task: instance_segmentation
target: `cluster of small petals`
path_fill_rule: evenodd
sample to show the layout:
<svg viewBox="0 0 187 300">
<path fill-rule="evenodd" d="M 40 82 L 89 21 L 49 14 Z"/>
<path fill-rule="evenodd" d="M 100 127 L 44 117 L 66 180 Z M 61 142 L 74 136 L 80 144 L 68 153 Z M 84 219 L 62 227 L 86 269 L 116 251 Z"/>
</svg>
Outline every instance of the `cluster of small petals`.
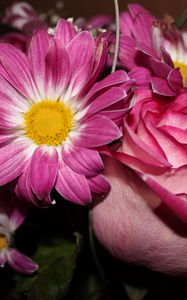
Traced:
<svg viewBox="0 0 187 300">
<path fill-rule="evenodd" d="M 32 37 L 29 45 L 28 54 L 24 54 L 13 46 L 6 44 L 0 44 L 0 126 L 1 130 L 0 141 L 1 145 L 0 152 L 0 185 L 3 185 L 17 178 L 17 183 L 15 190 L 18 196 L 40 205 L 47 205 L 51 203 L 50 194 L 53 187 L 67 200 L 83 205 L 90 202 L 92 193 L 105 193 L 109 190 L 110 186 L 102 175 L 103 163 L 96 148 L 110 143 L 120 138 L 122 134 L 119 128 L 124 115 L 132 105 L 132 101 L 127 98 L 128 91 L 132 88 L 133 82 L 124 71 L 118 71 L 106 77 L 102 81 L 97 81 L 105 65 L 108 51 L 106 39 L 95 40 L 90 32 L 86 31 L 78 32 L 74 26 L 61 18 L 54 30 L 54 34 L 50 34 L 44 29 L 38 30 Z M 68 131 L 66 124 L 62 126 L 58 121 L 67 111 L 71 112 L 67 117 L 69 123 Z"/>
<path fill-rule="evenodd" d="M 1 187 L 0 192 L 0 201 L 1 199 L 0 206 L 0 267 L 4 267 L 7 262 L 15 271 L 25 274 L 30 274 L 38 269 L 38 265 L 29 258 L 14 248 L 11 248 L 11 244 L 13 235 L 23 222 L 27 214 L 28 209 L 28 205 L 21 201 L 10 193 L 7 189 Z"/>
</svg>

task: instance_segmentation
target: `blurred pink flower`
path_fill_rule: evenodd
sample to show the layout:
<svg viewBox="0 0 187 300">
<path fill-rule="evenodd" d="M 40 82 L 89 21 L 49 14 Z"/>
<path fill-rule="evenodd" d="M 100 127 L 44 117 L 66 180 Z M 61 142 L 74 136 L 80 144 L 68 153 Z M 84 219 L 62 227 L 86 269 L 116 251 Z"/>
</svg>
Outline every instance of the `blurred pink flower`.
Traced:
<svg viewBox="0 0 187 300">
<path fill-rule="evenodd" d="M 34 30 L 44 27 L 46 27 L 46 25 L 44 21 L 40 19 L 38 14 L 30 4 L 25 2 L 17 2 L 8 7 L 5 13 L 5 15 L 1 20 L 1 22 L 9 25 L 21 31 L 26 34 L 32 34 Z"/>
<path fill-rule="evenodd" d="M 119 128 L 123 117 L 129 108 L 129 103 L 126 99 L 128 89 L 133 84 L 124 71 L 118 71 L 95 83 L 102 71 L 106 61 L 107 53 L 107 47 L 104 38 L 96 45 L 92 35 L 86 31 L 77 33 L 73 25 L 64 20 L 60 20 L 54 32 L 49 34 L 44 30 L 40 30 L 34 34 L 30 42 L 27 56 L 13 46 L 0 44 L 0 121 L 1 133 L 0 164 L 1 168 L 0 179 L 1 186 L 17 178 L 18 182 L 16 188 L 17 195 L 32 202 L 47 205 L 51 203 L 50 194 L 53 187 L 67 200 L 83 205 L 91 202 L 91 193 L 104 193 L 109 190 L 109 185 L 102 175 L 103 164 L 99 154 L 97 148 L 120 138 L 122 134 Z"/>
<path fill-rule="evenodd" d="M 26 216 L 29 207 L 24 205 L 26 204 L 22 202 L 14 196 L 12 196 L 10 192 L 6 189 L 1 188 L 0 193 L 0 201 L 1 199 L 0 206 L 0 267 L 4 267 L 5 263 L 8 263 L 15 271 L 26 274 L 30 274 L 38 269 L 38 265 L 29 258 L 14 248 L 11 248 L 11 244 L 13 235 L 23 222 Z"/>
<path fill-rule="evenodd" d="M 128 12 L 123 12 L 120 19 L 121 23 L 120 26 L 121 32 L 119 58 L 119 64 L 129 70 L 129 76 L 134 79 L 136 79 L 136 84 L 138 88 L 147 88 L 151 87 L 154 93 L 166 96 L 175 96 L 180 92 L 183 87 L 183 81 L 185 85 L 187 73 L 187 62 L 186 58 L 187 54 L 187 49 L 184 42 L 183 35 L 174 25 L 174 20 L 169 16 L 162 21 L 159 20 L 141 6 L 137 4 L 130 4 Z"/>
<path fill-rule="evenodd" d="M 187 275 L 187 258 L 186 254 L 187 240 L 187 225 L 180 220 L 170 208 L 140 179 L 138 175 L 127 167 L 112 158 L 107 157 L 104 159 L 105 171 L 105 175 L 111 186 L 111 190 L 107 197 L 103 200 L 98 200 L 94 201 L 94 206 L 92 212 L 93 228 L 97 238 L 104 247 L 111 252 L 111 254 L 123 261 L 137 264 L 144 265 L 157 271 L 167 273 L 173 275 Z M 180 186 L 180 179 L 177 184 Z"/>
</svg>

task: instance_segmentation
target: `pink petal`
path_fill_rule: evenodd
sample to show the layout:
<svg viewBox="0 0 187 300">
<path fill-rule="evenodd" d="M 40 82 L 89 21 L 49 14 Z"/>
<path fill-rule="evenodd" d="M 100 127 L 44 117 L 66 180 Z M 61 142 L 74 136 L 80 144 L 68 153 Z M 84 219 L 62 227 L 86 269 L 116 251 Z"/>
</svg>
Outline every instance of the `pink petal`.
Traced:
<svg viewBox="0 0 187 300">
<path fill-rule="evenodd" d="M 30 178 L 31 186 L 34 192 L 40 200 L 42 200 L 48 197 L 55 183 L 56 178 L 58 170 L 58 155 L 56 149 L 45 147 L 47 146 L 41 146 L 36 149 L 32 156 L 32 158 L 30 166 Z"/>
<path fill-rule="evenodd" d="M 22 142 L 18 141 L 11 144 L 7 145 L 0 149 L 0 166 L 1 170 L 0 175 L 0 185 L 3 185 L 11 181 L 17 177 L 23 172 L 26 162 L 28 158 L 27 153 L 29 145 L 26 141 Z"/>
<path fill-rule="evenodd" d="M 21 175 L 18 180 L 18 182 L 15 188 L 15 192 L 17 196 L 21 199 L 31 201 L 29 202 L 34 203 L 36 204 L 38 199 L 37 198 L 35 194 L 33 192 L 31 187 L 30 178 L 30 162 L 25 168 L 23 173 Z"/>
<path fill-rule="evenodd" d="M 45 80 L 47 98 L 50 99 L 57 100 L 63 93 L 69 80 L 70 72 L 70 65 L 69 56 L 66 49 L 62 44 L 63 43 L 57 40 L 53 39 L 50 42 L 49 48 L 47 52 L 45 60 L 46 68 Z"/>
<path fill-rule="evenodd" d="M 121 70 L 119 70 L 109 75 L 102 80 L 98 82 L 96 82 L 90 90 L 85 99 L 85 103 L 90 103 L 94 96 L 95 97 L 96 97 L 95 94 L 99 93 L 101 91 L 107 88 L 109 88 L 113 86 L 119 85 L 122 83 L 123 83 L 130 79 L 129 78 L 126 72 Z"/>
<path fill-rule="evenodd" d="M 77 33 L 73 25 L 69 22 L 63 19 L 60 19 L 57 24 L 57 25 L 55 29 L 55 38 L 59 39 L 65 46 L 67 46 Z"/>
<path fill-rule="evenodd" d="M 137 52 L 135 48 L 136 47 L 136 43 L 135 39 L 129 36 L 125 35 L 121 35 L 120 38 L 119 55 L 119 60 L 121 65 L 124 66 L 130 70 L 136 67 L 137 67 L 136 60 L 135 60 Z"/>
<path fill-rule="evenodd" d="M 28 257 L 21 253 L 15 249 L 10 249 L 8 253 L 8 262 L 11 267 L 16 271 L 25 274 L 31 274 L 34 272 L 38 269 L 38 265 L 35 263 Z"/>
<path fill-rule="evenodd" d="M 31 75 L 30 73 L 28 60 L 24 53 L 15 47 L 11 45 L 5 44 L 0 44 L 0 66 L 1 64 L 0 72 L 7 81 L 19 92 L 25 97 L 29 99 L 36 99 L 38 95 Z"/>
<path fill-rule="evenodd" d="M 88 149 L 82 149 L 78 147 L 74 149 L 69 151 L 63 151 L 62 156 L 66 164 L 77 173 L 87 176 L 92 177 L 97 175 L 103 171 L 103 164 L 100 156 L 98 152 L 94 150 Z"/>
<path fill-rule="evenodd" d="M 110 190 L 110 185 L 106 178 L 102 175 L 101 174 L 96 176 L 92 178 L 89 178 L 88 180 L 88 184 L 90 189 L 92 193 L 99 194 L 105 194 L 109 192 Z"/>
<path fill-rule="evenodd" d="M 123 99 L 127 96 L 126 92 L 121 88 L 118 87 L 114 87 L 103 93 L 95 99 L 92 102 L 85 116 L 85 118 L 90 116 L 99 111 L 103 109 L 105 109 L 111 105 Z"/>
<path fill-rule="evenodd" d="M 38 30 L 32 37 L 29 46 L 28 55 L 32 73 L 39 91 L 41 99 L 45 99 L 45 58 L 49 45 L 50 37 L 46 30 Z"/>
<path fill-rule="evenodd" d="M 186 223 L 187 223 L 187 204 L 186 199 L 181 198 L 181 197 L 174 194 L 169 191 L 164 187 L 159 184 L 153 179 L 150 177 L 146 175 L 141 175 L 141 178 L 145 181 L 148 186 L 152 188 L 152 189 L 163 201 L 167 206 L 173 210 L 173 212 L 177 214 L 180 218 L 180 219 Z"/>
<path fill-rule="evenodd" d="M 85 147 L 96 147 L 100 146 L 105 145 L 121 137 L 121 133 L 118 127 L 109 119 L 101 115 L 95 115 L 87 119 L 85 123 L 83 123 L 79 130 L 79 136 L 75 138 L 74 139 L 75 144 L 76 144 L 80 147 L 84 148 Z"/>
<path fill-rule="evenodd" d="M 55 186 L 58 192 L 66 199 L 77 204 L 81 205 L 85 205 L 91 202 L 91 196 L 89 187 L 86 179 L 85 176 L 81 175 L 74 171 L 67 165 L 63 164 L 65 165 L 62 165 L 59 171 L 57 179 L 56 186 Z"/>
<path fill-rule="evenodd" d="M 67 48 L 70 59 L 71 68 L 72 80 L 79 72 L 90 60 L 94 55 L 95 47 L 95 43 L 93 38 L 89 32 L 83 31 L 75 36 L 71 41 Z M 76 54 L 78 53 L 79 55 Z"/>
</svg>

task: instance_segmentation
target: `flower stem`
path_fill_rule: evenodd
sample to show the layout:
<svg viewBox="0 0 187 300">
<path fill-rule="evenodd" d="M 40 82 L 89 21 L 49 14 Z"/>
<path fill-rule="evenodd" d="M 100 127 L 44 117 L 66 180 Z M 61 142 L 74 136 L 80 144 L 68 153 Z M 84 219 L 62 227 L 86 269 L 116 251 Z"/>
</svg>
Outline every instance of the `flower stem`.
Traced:
<svg viewBox="0 0 187 300">
<path fill-rule="evenodd" d="M 115 10 L 116 26 L 116 38 L 115 49 L 113 63 L 111 73 L 115 72 L 117 63 L 119 48 L 120 32 L 120 24 L 119 11 L 119 7 L 118 0 L 114 0 Z"/>
<path fill-rule="evenodd" d="M 183 24 L 184 25 L 187 20 L 187 7 L 181 14 L 180 16 L 176 18 L 175 23 L 175 24 L 178 29 L 182 28 Z"/>
</svg>

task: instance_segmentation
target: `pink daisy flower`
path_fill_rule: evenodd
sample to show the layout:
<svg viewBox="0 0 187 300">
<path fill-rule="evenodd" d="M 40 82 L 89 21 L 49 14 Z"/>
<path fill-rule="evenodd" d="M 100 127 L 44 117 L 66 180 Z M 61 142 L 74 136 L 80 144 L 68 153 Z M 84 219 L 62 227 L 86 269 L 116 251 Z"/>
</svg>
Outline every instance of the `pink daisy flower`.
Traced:
<svg viewBox="0 0 187 300">
<path fill-rule="evenodd" d="M 102 39 L 97 47 L 91 34 L 85 31 L 77 33 L 74 27 L 64 20 L 60 20 L 53 35 L 48 34 L 45 30 L 38 31 L 31 39 L 27 55 L 10 45 L 0 44 L 0 141 L 0 186 L 17 179 L 16 191 L 19 197 L 28 199 L 33 202 L 47 205 L 51 202 L 50 193 L 53 187 L 66 199 L 79 204 L 85 204 L 91 202 L 91 193 L 106 193 L 109 189 L 109 184 L 101 174 L 103 170 L 103 163 L 96 148 L 107 144 L 121 137 L 121 132 L 118 125 L 128 108 L 125 89 L 129 89 L 131 82 L 124 71 L 118 71 L 98 82 L 93 84 L 100 74 L 105 64 L 107 53 L 106 41 Z"/>
<path fill-rule="evenodd" d="M 25 204 L 21 203 L 15 196 L 11 196 L 11 194 L 4 189 L 0 189 L 0 194 L 1 201 L 0 208 L 0 267 L 4 267 L 5 263 L 8 263 L 15 271 L 20 272 L 26 274 L 30 274 L 38 269 L 38 265 L 29 258 L 15 249 L 10 247 L 12 241 L 13 235 L 17 229 L 22 224 L 25 219 L 27 213 L 28 207 L 25 207 Z"/>
</svg>

